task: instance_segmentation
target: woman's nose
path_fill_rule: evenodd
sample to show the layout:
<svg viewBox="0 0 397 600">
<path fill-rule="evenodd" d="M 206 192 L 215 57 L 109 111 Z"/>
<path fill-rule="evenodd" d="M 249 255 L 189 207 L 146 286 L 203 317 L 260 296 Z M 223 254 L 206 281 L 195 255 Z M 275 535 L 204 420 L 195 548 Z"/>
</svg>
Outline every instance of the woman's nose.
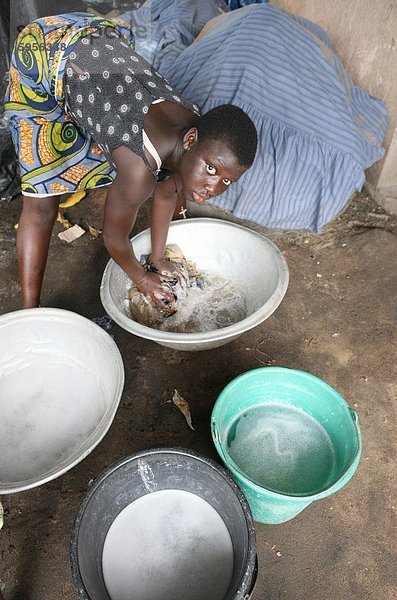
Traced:
<svg viewBox="0 0 397 600">
<path fill-rule="evenodd" d="M 208 181 L 204 187 L 205 191 L 206 191 L 208 196 L 215 196 L 219 194 L 220 193 L 220 189 L 221 179 L 217 180 Z"/>
</svg>

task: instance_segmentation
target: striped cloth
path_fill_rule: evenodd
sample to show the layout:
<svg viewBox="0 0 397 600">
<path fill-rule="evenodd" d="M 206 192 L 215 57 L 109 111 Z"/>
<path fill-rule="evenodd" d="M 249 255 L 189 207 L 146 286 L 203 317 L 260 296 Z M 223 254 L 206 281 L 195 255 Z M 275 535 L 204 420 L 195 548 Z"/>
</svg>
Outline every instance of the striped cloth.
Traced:
<svg viewBox="0 0 397 600">
<path fill-rule="evenodd" d="M 139 9 L 132 10 L 120 15 L 119 19 L 128 23 L 133 27 L 135 39 L 135 50 L 156 69 L 156 64 L 163 61 L 172 62 L 188 46 L 194 42 L 195 38 L 209 20 L 229 10 L 228 6 L 224 0 L 146 0 Z"/>
<path fill-rule="evenodd" d="M 364 170 L 384 155 L 382 142 L 388 126 L 388 118 L 384 103 L 354 85 L 334 52 L 331 41 L 323 30 L 312 22 L 285 12 L 271 4 L 254 4 L 225 14 L 207 35 L 183 49 L 179 42 L 177 50 L 167 40 L 178 37 L 178 33 L 186 24 L 197 3 L 184 0 L 184 15 L 178 20 L 176 7 L 179 2 L 168 3 L 169 9 L 175 8 L 174 19 L 163 23 L 156 10 L 165 0 L 149 0 L 145 3 L 146 17 L 152 15 L 151 30 L 152 38 L 161 28 L 163 43 L 158 42 L 154 54 L 149 59 L 177 90 L 199 106 L 203 112 L 223 103 L 233 103 L 245 110 L 255 122 L 260 140 L 258 152 L 254 164 L 239 181 L 210 203 L 232 211 L 236 217 L 250 220 L 269 228 L 307 229 L 317 232 L 340 212 L 354 191 L 362 188 L 365 178 Z"/>
</svg>

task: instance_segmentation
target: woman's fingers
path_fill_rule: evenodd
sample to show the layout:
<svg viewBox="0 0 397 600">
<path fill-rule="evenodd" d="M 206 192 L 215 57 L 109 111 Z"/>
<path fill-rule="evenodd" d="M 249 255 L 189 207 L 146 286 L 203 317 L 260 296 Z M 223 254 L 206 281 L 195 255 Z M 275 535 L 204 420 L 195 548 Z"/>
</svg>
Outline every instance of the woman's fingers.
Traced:
<svg viewBox="0 0 397 600">
<path fill-rule="evenodd" d="M 168 313 L 172 313 L 175 312 L 175 306 L 176 298 L 165 278 L 157 273 L 147 271 L 143 277 L 137 285 L 137 289 L 142 293 L 158 308 Z"/>
<path fill-rule="evenodd" d="M 152 271 L 159 273 L 162 277 L 167 278 L 168 281 L 176 277 L 179 279 L 183 272 L 183 267 L 178 263 L 163 259 L 156 261 L 150 263 L 150 267 L 154 270 Z"/>
</svg>

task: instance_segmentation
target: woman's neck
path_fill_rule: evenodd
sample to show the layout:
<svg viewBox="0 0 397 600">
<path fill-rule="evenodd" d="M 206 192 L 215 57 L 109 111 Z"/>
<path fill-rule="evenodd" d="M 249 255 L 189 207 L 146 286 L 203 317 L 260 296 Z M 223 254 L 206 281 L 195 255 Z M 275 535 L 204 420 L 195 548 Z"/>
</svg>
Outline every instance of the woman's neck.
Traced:
<svg viewBox="0 0 397 600">
<path fill-rule="evenodd" d="M 154 145 L 162 160 L 162 165 L 167 169 L 173 172 L 177 170 L 180 160 L 183 154 L 183 137 L 187 130 L 194 125 L 197 120 L 197 116 L 191 111 L 179 105 L 166 101 L 152 105 L 146 118 L 144 127 L 147 134 Z"/>
<path fill-rule="evenodd" d="M 184 135 L 188 128 L 183 128 L 179 134 L 176 141 L 173 149 L 171 153 L 164 159 L 163 164 L 164 167 L 172 172 L 176 172 L 180 163 L 184 150 L 183 149 L 183 144 L 182 140 Z"/>
</svg>

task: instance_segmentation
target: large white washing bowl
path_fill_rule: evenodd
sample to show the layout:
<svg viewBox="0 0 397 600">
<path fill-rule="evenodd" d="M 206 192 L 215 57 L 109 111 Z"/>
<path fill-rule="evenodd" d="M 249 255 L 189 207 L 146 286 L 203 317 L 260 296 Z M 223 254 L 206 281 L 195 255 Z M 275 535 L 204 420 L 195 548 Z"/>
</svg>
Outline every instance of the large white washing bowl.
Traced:
<svg viewBox="0 0 397 600">
<path fill-rule="evenodd" d="M 243 320 L 226 327 L 207 332 L 189 333 L 177 333 L 158 330 L 139 324 L 130 317 L 128 305 L 126 299 L 131 282 L 122 270 L 114 261 L 110 260 L 104 272 L 100 291 L 102 303 L 106 311 L 116 323 L 126 330 L 136 335 L 173 349 L 194 351 L 208 349 L 221 346 L 237 338 L 244 332 L 253 328 L 269 317 L 280 304 L 286 292 L 289 278 L 287 263 L 278 248 L 270 240 L 247 228 L 222 220 L 207 218 L 198 218 L 174 222 L 170 226 L 167 242 L 178 244 L 188 260 L 194 261 L 199 269 L 231 279 L 242 290 L 246 297 L 247 315 Z M 146 229 L 131 240 L 137 258 L 150 252 L 150 230 Z"/>
<path fill-rule="evenodd" d="M 124 370 L 121 355 L 113 339 L 102 329 L 87 319 L 70 311 L 48 308 L 36 308 L 9 313 L 0 317 L 0 494 L 18 492 L 46 483 L 67 471 L 87 456 L 105 435 L 112 422 L 121 397 L 124 383 Z"/>
</svg>

